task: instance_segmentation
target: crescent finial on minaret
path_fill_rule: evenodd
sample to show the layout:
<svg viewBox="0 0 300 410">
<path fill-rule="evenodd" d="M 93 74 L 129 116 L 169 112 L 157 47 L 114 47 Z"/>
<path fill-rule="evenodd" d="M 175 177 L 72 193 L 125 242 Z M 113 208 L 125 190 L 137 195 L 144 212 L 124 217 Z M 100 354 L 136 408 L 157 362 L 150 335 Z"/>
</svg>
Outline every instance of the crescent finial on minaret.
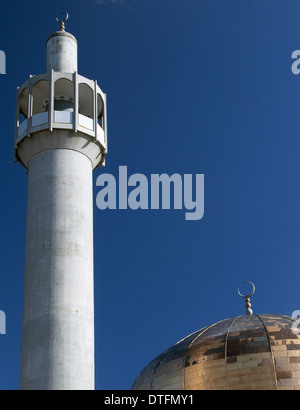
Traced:
<svg viewBox="0 0 300 410">
<path fill-rule="evenodd" d="M 60 31 L 63 31 L 64 33 L 65 29 L 65 23 L 68 19 L 69 18 L 69 14 L 66 12 L 62 12 L 61 14 L 65 15 L 65 18 L 62 20 L 61 20 L 58 18 L 56 18 L 57 22 L 61 23 L 60 24 Z"/>
<path fill-rule="evenodd" d="M 248 281 L 244 281 L 243 283 L 248 283 L 252 285 L 252 291 L 251 293 L 247 295 L 243 295 L 241 294 L 239 289 L 238 288 L 238 293 L 240 297 L 244 298 L 246 303 L 246 313 L 247 315 L 251 315 L 253 314 L 253 310 L 251 308 L 250 297 L 252 297 L 255 291 L 255 286 L 252 282 Z"/>
</svg>

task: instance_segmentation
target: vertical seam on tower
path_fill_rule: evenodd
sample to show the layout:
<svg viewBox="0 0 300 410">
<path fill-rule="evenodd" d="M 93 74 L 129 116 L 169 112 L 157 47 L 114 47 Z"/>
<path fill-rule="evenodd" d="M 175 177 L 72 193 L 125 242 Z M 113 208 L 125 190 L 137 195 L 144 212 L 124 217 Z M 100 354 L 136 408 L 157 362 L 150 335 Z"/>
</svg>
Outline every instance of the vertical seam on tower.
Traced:
<svg viewBox="0 0 300 410">
<path fill-rule="evenodd" d="M 255 316 L 259 319 L 263 326 L 265 330 L 268 341 L 270 348 L 271 357 L 273 366 L 274 374 L 274 378 L 276 389 L 277 390 L 278 390 L 278 386 L 276 373 L 276 369 L 275 360 L 272 347 L 271 344 L 270 337 L 266 326 L 260 316 L 261 315 L 255 314 Z"/>
</svg>

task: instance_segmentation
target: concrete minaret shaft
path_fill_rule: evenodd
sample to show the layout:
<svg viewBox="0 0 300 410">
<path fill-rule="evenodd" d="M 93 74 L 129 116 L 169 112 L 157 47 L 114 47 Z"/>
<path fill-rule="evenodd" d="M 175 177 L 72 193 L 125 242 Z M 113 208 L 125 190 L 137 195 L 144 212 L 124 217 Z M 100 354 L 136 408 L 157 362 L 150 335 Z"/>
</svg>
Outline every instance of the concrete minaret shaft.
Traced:
<svg viewBox="0 0 300 410">
<path fill-rule="evenodd" d="M 95 81 L 89 80 L 77 74 L 77 41 L 72 35 L 63 31 L 52 33 L 47 42 L 47 73 L 30 78 L 17 92 L 17 111 L 15 145 L 16 159 L 28 170 L 28 198 L 22 344 L 21 375 L 20 389 L 25 390 L 94 390 L 94 297 L 93 274 L 93 197 L 92 172 L 98 165 L 103 165 L 107 148 L 106 127 L 106 97 Z"/>
</svg>

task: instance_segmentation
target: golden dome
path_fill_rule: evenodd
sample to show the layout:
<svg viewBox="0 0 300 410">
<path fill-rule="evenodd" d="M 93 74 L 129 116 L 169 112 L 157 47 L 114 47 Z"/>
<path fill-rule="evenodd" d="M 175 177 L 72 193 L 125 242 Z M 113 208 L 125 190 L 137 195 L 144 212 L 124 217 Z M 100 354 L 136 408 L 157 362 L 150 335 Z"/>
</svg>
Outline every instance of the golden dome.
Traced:
<svg viewBox="0 0 300 410">
<path fill-rule="evenodd" d="M 296 319 L 285 316 L 268 314 L 241 316 L 231 319 L 227 319 L 200 330 L 182 340 L 148 364 L 137 378 L 132 388 L 134 390 L 255 390 L 300 389 L 300 335 L 296 335 L 292 330 L 292 326 Z"/>
</svg>

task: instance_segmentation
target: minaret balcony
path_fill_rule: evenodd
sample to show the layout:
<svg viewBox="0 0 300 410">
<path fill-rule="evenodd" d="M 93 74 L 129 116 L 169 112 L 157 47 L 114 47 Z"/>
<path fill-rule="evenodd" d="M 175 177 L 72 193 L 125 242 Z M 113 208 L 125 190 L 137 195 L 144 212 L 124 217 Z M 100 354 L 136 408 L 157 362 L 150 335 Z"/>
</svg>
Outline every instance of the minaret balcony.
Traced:
<svg viewBox="0 0 300 410">
<path fill-rule="evenodd" d="M 44 130 L 65 129 L 83 133 L 91 137 L 95 142 L 101 146 L 101 150 L 107 153 L 107 135 L 106 94 L 102 92 L 96 81 L 90 80 L 76 73 L 65 73 L 52 71 L 36 76 L 31 76 L 17 91 L 17 103 L 15 137 L 15 148 L 17 151 L 18 146 L 26 137 L 30 137 L 35 133 Z"/>
</svg>

